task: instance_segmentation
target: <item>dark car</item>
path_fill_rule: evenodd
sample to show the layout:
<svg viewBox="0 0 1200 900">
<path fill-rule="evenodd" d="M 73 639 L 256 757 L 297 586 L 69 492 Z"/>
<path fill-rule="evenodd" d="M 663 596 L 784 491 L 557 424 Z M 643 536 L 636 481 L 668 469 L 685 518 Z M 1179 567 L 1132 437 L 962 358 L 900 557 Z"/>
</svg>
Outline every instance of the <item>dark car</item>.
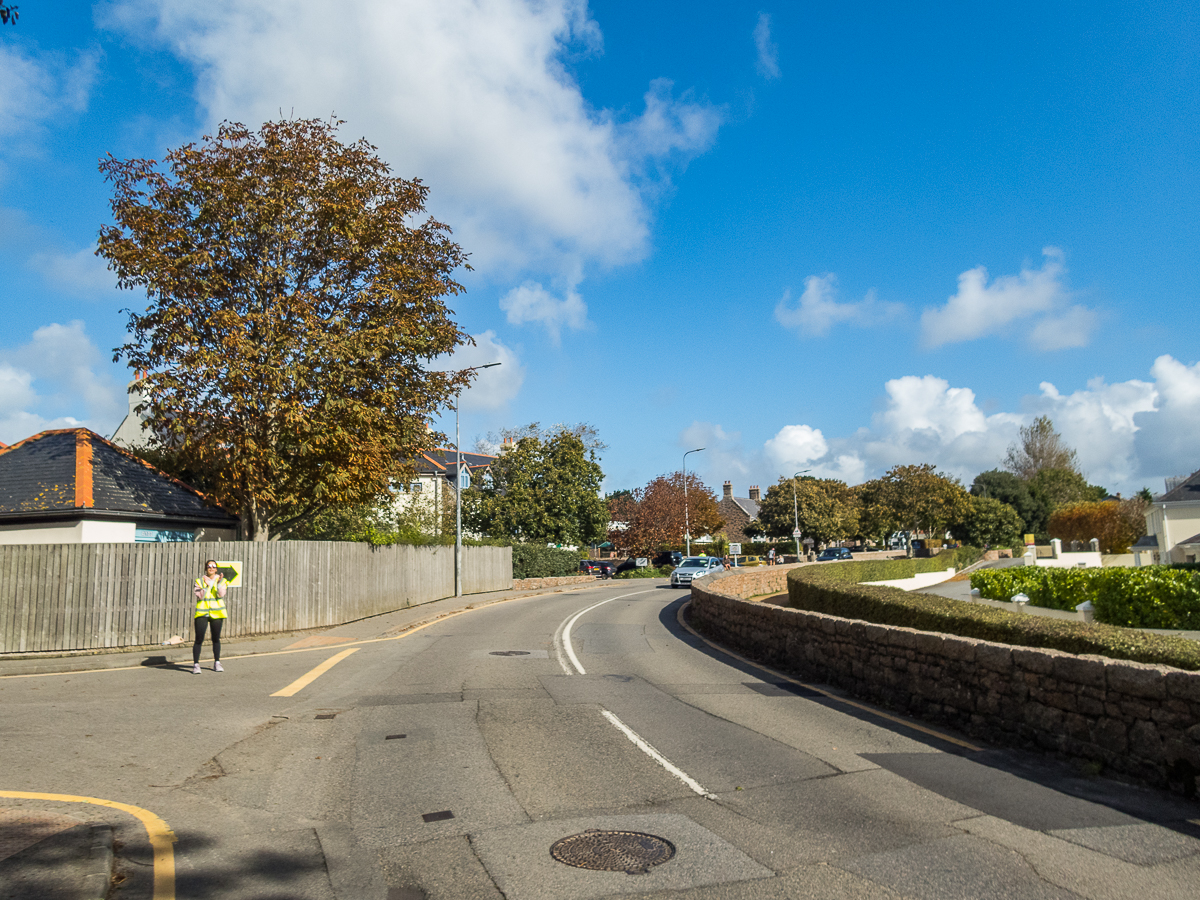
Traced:
<svg viewBox="0 0 1200 900">
<path fill-rule="evenodd" d="M 821 551 L 817 558 L 817 562 L 824 561 L 850 560 L 853 558 L 849 548 L 827 548 Z"/>
<path fill-rule="evenodd" d="M 655 567 L 660 568 L 673 568 L 679 565 L 683 558 L 683 554 L 679 551 L 665 551 L 660 553 L 653 559 L 651 564 Z"/>
<path fill-rule="evenodd" d="M 580 572 L 594 575 L 601 578 L 610 578 L 614 573 L 614 567 L 610 562 L 595 560 L 581 560 L 580 565 Z"/>
</svg>

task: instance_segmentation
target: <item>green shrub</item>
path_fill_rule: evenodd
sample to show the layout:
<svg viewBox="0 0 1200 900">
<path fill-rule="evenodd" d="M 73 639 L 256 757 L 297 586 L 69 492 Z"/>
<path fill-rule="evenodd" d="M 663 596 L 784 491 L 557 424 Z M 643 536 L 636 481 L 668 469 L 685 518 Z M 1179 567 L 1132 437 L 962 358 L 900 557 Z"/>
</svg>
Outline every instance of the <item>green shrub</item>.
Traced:
<svg viewBox="0 0 1200 900">
<path fill-rule="evenodd" d="M 1097 622 L 1127 627 L 1176 629 L 1200 629 L 1200 574 L 1160 567 L 1129 568 L 1125 567 L 1074 569 L 1022 566 L 1002 569 L 981 570 L 972 575 L 971 584 L 984 598 L 1008 601 L 1014 594 L 1022 592 L 1029 596 L 1031 605 L 1054 609 L 1071 610 L 1085 601 L 1092 601 Z"/>
<path fill-rule="evenodd" d="M 577 551 L 556 549 L 534 544 L 513 544 L 512 552 L 513 578 L 561 577 L 579 574 L 579 562 L 581 557 Z"/>
<path fill-rule="evenodd" d="M 670 576 L 672 569 L 669 567 L 660 568 L 650 567 L 642 567 L 629 570 L 620 573 L 613 577 L 624 579 L 649 578 L 666 578 Z"/>
<path fill-rule="evenodd" d="M 845 576 L 832 577 L 833 570 L 869 565 L 865 562 L 798 568 L 788 573 L 789 606 L 796 608 L 880 624 L 906 627 L 1013 645 L 1055 649 L 1078 654 L 1091 654 L 1200 671 L 1200 643 L 1179 637 L 1153 634 L 1115 626 L 1030 615 L 882 586 L 857 584 L 844 580 Z"/>
</svg>

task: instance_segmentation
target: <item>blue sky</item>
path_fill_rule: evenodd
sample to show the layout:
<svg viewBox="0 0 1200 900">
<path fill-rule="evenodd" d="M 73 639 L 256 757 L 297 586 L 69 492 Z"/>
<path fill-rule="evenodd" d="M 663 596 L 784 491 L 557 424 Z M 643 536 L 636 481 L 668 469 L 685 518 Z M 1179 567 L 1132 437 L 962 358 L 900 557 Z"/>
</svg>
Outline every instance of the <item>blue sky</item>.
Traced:
<svg viewBox="0 0 1200 900">
<path fill-rule="evenodd" d="M 255 125 L 283 114 L 346 119 L 344 138 L 368 137 L 399 174 L 429 183 L 431 209 L 473 256 L 455 311 L 479 345 L 460 354 L 463 365 L 500 360 L 463 399 L 464 444 L 503 425 L 589 421 L 605 441 L 606 490 L 635 487 L 679 466 L 682 453 L 716 491 L 727 478 L 739 495 L 803 468 L 856 483 L 899 463 L 931 462 L 966 481 L 999 463 L 1021 424 L 1048 414 L 1074 447 L 1090 480 L 1125 492 L 1200 468 L 1200 344 L 1194 335 L 1200 283 L 1200 11 L 1191 3 L 1006 3 L 979 10 L 952 3 L 711 4 L 486 0 L 365 0 L 340 4 L 111 0 L 103 3 L 23 1 L 19 23 L 0 30 L 0 297 L 8 324 L 0 341 L 0 442 L 79 422 L 109 435 L 124 414 L 127 371 L 110 359 L 139 296 L 121 293 L 92 250 L 109 198 L 95 165 L 101 155 L 157 157 L 228 119 Z"/>
</svg>

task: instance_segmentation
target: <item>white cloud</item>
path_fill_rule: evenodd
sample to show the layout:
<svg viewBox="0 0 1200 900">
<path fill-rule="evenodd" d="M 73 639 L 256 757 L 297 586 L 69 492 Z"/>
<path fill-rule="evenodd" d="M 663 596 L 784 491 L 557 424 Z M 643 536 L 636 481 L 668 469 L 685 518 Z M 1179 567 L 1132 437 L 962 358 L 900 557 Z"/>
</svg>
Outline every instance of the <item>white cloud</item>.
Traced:
<svg viewBox="0 0 1200 900">
<path fill-rule="evenodd" d="M 432 211 L 452 225 L 476 268 L 496 278 L 534 269 L 569 279 L 589 264 L 609 265 L 637 260 L 646 253 L 650 214 L 638 174 L 670 157 L 677 164 L 712 142 L 721 113 L 704 102 L 672 98 L 669 82 L 655 82 L 647 93 L 645 114 L 626 122 L 613 111 L 592 109 L 562 61 L 569 52 L 595 52 L 601 39 L 583 0 L 365 0 L 336 8 L 291 2 L 264 4 L 255 0 L 114 0 L 101 17 L 105 23 L 140 40 L 150 33 L 198 70 L 198 98 L 213 122 L 229 117 L 254 126 L 285 111 L 294 116 L 345 117 L 344 136 L 366 135 L 401 176 L 423 178 L 430 186 Z"/>
<path fill-rule="evenodd" d="M 1029 333 L 1029 342 L 1034 348 L 1047 351 L 1080 347 L 1086 346 L 1095 330 L 1098 318 L 1096 312 L 1080 305 L 1072 305 L 1060 314 L 1047 316 L 1037 323 Z"/>
<path fill-rule="evenodd" d="M 757 52 L 757 68 L 759 73 L 769 80 L 779 79 L 781 74 L 778 62 L 778 54 L 777 47 L 771 37 L 771 16 L 766 13 L 760 13 L 753 34 L 754 41 Z"/>
<path fill-rule="evenodd" d="M 1019 274 L 996 277 L 989 285 L 986 267 L 979 266 L 958 275 L 958 292 L 942 308 L 926 308 L 921 317 L 923 343 L 929 347 L 975 339 L 988 335 L 1018 330 L 1022 324 L 1027 325 L 1028 340 L 1035 348 L 1047 350 L 1086 346 L 1097 321 L 1094 312 L 1078 305 L 1070 305 L 1071 295 L 1065 283 L 1066 270 L 1061 249 L 1047 246 L 1042 252 L 1045 258 L 1041 270 L 1024 266 Z"/>
<path fill-rule="evenodd" d="M 789 425 L 783 427 L 774 437 L 767 441 L 764 448 L 769 459 L 773 461 L 780 472 L 790 469 L 794 471 L 826 455 L 828 451 L 828 445 L 821 431 L 806 425 Z"/>
<path fill-rule="evenodd" d="M 9 150 L 31 141 L 47 123 L 59 117 L 65 112 L 80 112 L 86 108 L 98 65 L 99 55 L 94 51 L 79 53 L 72 59 L 60 54 L 37 53 L 9 43 L 0 43 L 0 72 L 4 72 L 4 86 L 0 93 L 0 134 Z"/>
<path fill-rule="evenodd" d="M 796 305 L 792 307 L 790 290 L 786 291 L 775 308 L 775 319 L 786 328 L 794 329 L 808 336 L 825 336 L 834 325 L 841 323 L 868 326 L 880 324 L 896 316 L 904 308 L 898 304 L 879 302 L 871 290 L 862 301 L 841 303 L 836 300 L 837 288 L 835 274 L 828 274 L 823 276 L 810 276 L 805 279 L 805 289 Z"/>
<path fill-rule="evenodd" d="M 0 439 L 9 444 L 45 429 L 85 426 L 107 435 L 114 429 L 127 409 L 126 392 L 100 369 L 101 355 L 85 333 L 83 323 L 76 320 L 66 325 L 53 324 L 37 329 L 28 343 L 14 350 L 0 352 Z"/>
<path fill-rule="evenodd" d="M 464 368 L 498 362 L 500 366 L 480 370 L 472 384 L 461 396 L 461 410 L 468 411 L 501 409 L 518 395 L 527 372 L 515 352 L 500 341 L 492 330 L 472 336 L 476 344 L 461 347 L 449 360 L 445 368 Z"/>
<path fill-rule="evenodd" d="M 535 323 L 544 326 L 555 344 L 559 344 L 561 328 L 566 327 L 576 331 L 587 326 L 587 306 L 573 288 L 568 288 L 563 298 L 559 299 L 547 291 L 540 283 L 527 281 L 520 286 L 509 291 L 500 301 L 500 308 L 505 311 L 509 322 L 515 324 Z"/>
<path fill-rule="evenodd" d="M 936 376 L 904 376 L 885 383 L 886 404 L 867 426 L 842 436 L 832 436 L 809 424 L 786 424 L 757 451 L 733 447 L 735 458 L 723 462 L 724 471 L 744 472 L 751 482 L 767 484 L 806 468 L 816 477 L 838 478 L 852 485 L 880 475 L 895 465 L 930 463 L 968 485 L 978 473 L 1000 467 L 1007 448 L 1019 438 L 1019 429 L 1043 414 L 1050 417 L 1068 445 L 1076 449 L 1083 474 L 1093 483 L 1128 494 L 1146 486 L 1161 493 L 1165 476 L 1189 474 L 1200 467 L 1200 362 L 1186 364 L 1164 354 L 1151 366 L 1152 381 L 1136 379 L 1110 384 L 1102 378 L 1091 379 L 1084 388 L 1064 395 L 1050 382 L 1041 383 L 1041 394 L 1022 398 L 1019 411 L 984 414 L 971 388 L 957 387 Z M 709 433 L 721 432 L 721 425 L 706 424 Z M 712 477 L 730 477 L 709 467 Z"/>
<path fill-rule="evenodd" d="M 55 287 L 68 293 L 84 297 L 109 294 L 117 289 L 116 276 L 108 269 L 105 261 L 95 255 L 95 245 L 72 253 L 53 250 L 39 252 L 30 257 L 29 265 Z"/>
<path fill-rule="evenodd" d="M 1151 368 L 1157 394 L 1155 412 L 1141 411 L 1133 413 L 1139 430 L 1136 435 L 1135 448 L 1141 472 L 1155 493 L 1161 492 L 1164 486 L 1161 479 L 1169 476 L 1190 474 L 1200 468 L 1200 361 L 1188 366 L 1167 354 L 1156 359 Z"/>
</svg>

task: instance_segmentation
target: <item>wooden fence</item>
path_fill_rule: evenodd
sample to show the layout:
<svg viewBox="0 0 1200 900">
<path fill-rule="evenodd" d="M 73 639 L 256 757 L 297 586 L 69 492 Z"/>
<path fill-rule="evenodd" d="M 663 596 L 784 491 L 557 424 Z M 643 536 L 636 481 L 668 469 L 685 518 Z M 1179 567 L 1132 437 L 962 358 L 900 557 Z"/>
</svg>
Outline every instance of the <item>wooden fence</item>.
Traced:
<svg viewBox="0 0 1200 900">
<path fill-rule="evenodd" d="M 330 626 L 450 596 L 454 593 L 454 547 L 371 546 L 364 543 L 291 542 L 234 542 L 190 544 L 37 544 L 0 546 L 0 653 L 76 650 L 157 644 L 176 634 L 189 639 L 194 603 L 190 587 L 208 558 L 241 562 L 240 586 L 230 588 L 225 601 L 230 612 L 225 634 L 232 636 L 270 633 Z M 510 547 L 463 547 L 463 594 L 509 589 L 513 580 Z"/>
</svg>

